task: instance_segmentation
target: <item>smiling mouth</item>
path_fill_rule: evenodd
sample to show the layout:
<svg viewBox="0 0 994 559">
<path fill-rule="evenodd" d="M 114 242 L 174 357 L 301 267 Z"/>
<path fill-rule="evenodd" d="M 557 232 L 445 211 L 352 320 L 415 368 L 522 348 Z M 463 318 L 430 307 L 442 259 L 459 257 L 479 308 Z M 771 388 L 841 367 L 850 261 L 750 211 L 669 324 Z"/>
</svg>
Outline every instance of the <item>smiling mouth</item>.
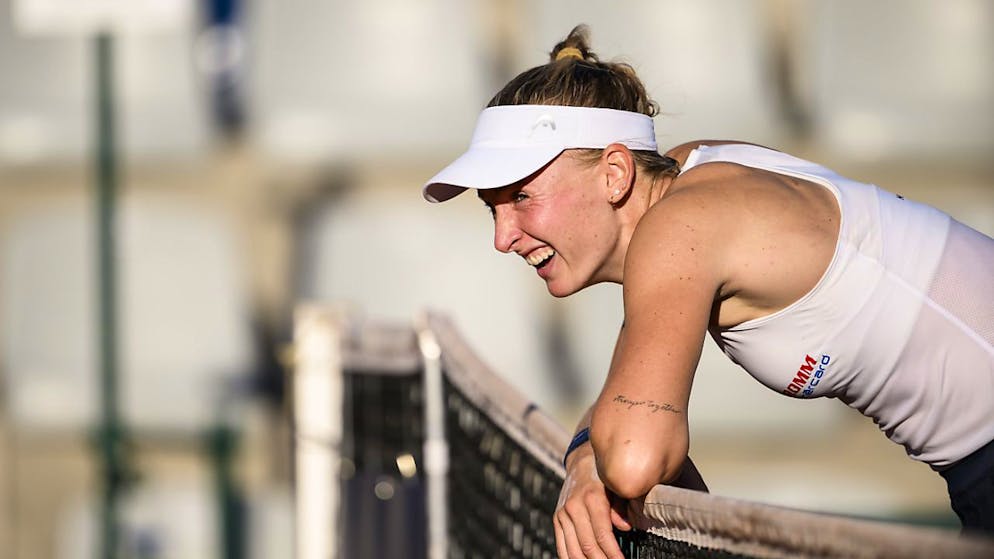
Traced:
<svg viewBox="0 0 994 559">
<path fill-rule="evenodd" d="M 540 269 L 547 265 L 556 254 L 554 250 L 550 248 L 546 248 L 535 251 L 526 258 L 527 263 L 537 269 Z"/>
</svg>

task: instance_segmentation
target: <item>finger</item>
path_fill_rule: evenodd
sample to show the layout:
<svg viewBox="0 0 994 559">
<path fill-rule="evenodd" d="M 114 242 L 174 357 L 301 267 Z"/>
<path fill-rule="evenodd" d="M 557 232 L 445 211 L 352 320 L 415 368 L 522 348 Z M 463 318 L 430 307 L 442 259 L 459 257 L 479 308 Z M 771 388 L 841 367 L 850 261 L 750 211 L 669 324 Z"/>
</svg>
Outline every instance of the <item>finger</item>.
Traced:
<svg viewBox="0 0 994 559">
<path fill-rule="evenodd" d="M 588 559 L 606 559 L 605 551 L 610 551 L 610 546 L 603 550 L 602 544 L 609 543 L 604 537 L 603 528 L 607 524 L 607 533 L 612 534 L 608 515 L 606 499 L 593 497 L 588 497 L 581 501 L 569 503 L 565 509 L 570 516 L 582 556 Z M 595 528 L 595 518 L 597 523 Z"/>
<path fill-rule="evenodd" d="M 575 529 L 572 519 L 564 508 L 562 511 L 561 526 L 563 531 L 564 543 L 567 553 L 566 557 L 569 559 L 581 559 L 585 557 L 582 551 Z"/>
<path fill-rule="evenodd" d="M 611 521 L 612 525 L 620 530 L 625 531 L 630 531 L 632 528 L 631 524 L 616 510 L 613 507 L 611 510 Z"/>
<path fill-rule="evenodd" d="M 612 516 L 617 514 L 606 499 L 595 499 L 591 498 L 588 507 L 593 535 L 599 549 L 610 559 L 625 559 L 613 531 L 613 520 Z"/>
<path fill-rule="evenodd" d="M 558 514 L 553 514 L 553 520 L 556 543 L 557 554 L 560 559 L 569 559 L 566 545 L 564 532 L 558 517 Z"/>
<path fill-rule="evenodd" d="M 626 500 L 613 496 L 610 498 L 611 510 L 611 520 L 613 525 L 619 529 L 624 531 L 628 531 L 632 529 L 632 525 L 627 519 L 627 500 Z"/>
</svg>

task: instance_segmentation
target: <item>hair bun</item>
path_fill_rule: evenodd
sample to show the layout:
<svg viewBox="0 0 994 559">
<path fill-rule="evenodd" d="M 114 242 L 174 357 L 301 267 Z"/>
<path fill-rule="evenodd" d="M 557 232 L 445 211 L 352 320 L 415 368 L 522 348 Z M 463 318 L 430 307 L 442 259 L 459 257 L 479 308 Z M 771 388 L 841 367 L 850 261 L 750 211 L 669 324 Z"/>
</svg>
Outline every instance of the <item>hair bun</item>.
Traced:
<svg viewBox="0 0 994 559">
<path fill-rule="evenodd" d="M 585 25 L 581 24 L 573 28 L 565 39 L 556 44 L 549 54 L 549 60 L 551 64 L 566 59 L 575 58 L 581 61 L 597 63 L 599 58 L 591 51 L 589 44 L 589 28 Z"/>
<path fill-rule="evenodd" d="M 555 61 L 557 61 L 568 58 L 576 58 L 582 60 L 585 58 L 582 51 L 576 47 L 569 46 L 561 49 L 555 54 Z"/>
<path fill-rule="evenodd" d="M 609 108 L 655 116 L 659 111 L 658 106 L 648 95 L 643 84 L 632 67 L 624 62 L 602 62 L 590 46 L 588 27 L 582 24 L 573 28 L 565 38 L 557 43 L 548 53 L 547 63 L 529 69 L 517 75 L 490 99 L 487 107 L 525 104 Z"/>
</svg>

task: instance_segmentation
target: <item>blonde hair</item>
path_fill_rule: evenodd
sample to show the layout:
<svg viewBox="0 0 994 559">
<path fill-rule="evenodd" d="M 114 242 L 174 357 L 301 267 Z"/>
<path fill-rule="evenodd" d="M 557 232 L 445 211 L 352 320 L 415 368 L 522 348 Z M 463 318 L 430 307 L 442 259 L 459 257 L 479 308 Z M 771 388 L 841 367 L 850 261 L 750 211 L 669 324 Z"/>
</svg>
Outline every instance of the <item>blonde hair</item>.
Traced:
<svg viewBox="0 0 994 559">
<path fill-rule="evenodd" d="M 653 117 L 659 113 L 659 106 L 648 95 L 642 82 L 631 65 L 623 62 L 601 62 L 589 45 L 589 28 L 585 25 L 578 25 L 572 29 L 565 39 L 557 43 L 549 55 L 549 62 L 522 72 L 501 89 L 488 103 L 487 107 L 528 104 L 608 108 L 640 113 Z M 653 151 L 633 151 L 633 156 L 640 167 L 652 176 L 679 174 L 677 161 Z M 588 160 L 597 160 L 602 150 L 581 150 L 589 153 Z"/>
</svg>

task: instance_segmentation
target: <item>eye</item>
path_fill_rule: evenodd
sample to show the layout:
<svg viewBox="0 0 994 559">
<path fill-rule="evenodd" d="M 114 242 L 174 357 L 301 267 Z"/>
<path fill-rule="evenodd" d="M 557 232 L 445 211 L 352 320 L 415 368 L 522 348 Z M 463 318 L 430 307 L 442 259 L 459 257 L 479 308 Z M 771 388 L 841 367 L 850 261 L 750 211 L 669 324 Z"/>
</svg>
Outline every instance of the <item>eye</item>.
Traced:
<svg viewBox="0 0 994 559">
<path fill-rule="evenodd" d="M 528 196 L 524 193 L 521 191 L 519 191 L 514 194 L 512 198 L 514 202 L 520 202 L 528 198 Z"/>
</svg>

